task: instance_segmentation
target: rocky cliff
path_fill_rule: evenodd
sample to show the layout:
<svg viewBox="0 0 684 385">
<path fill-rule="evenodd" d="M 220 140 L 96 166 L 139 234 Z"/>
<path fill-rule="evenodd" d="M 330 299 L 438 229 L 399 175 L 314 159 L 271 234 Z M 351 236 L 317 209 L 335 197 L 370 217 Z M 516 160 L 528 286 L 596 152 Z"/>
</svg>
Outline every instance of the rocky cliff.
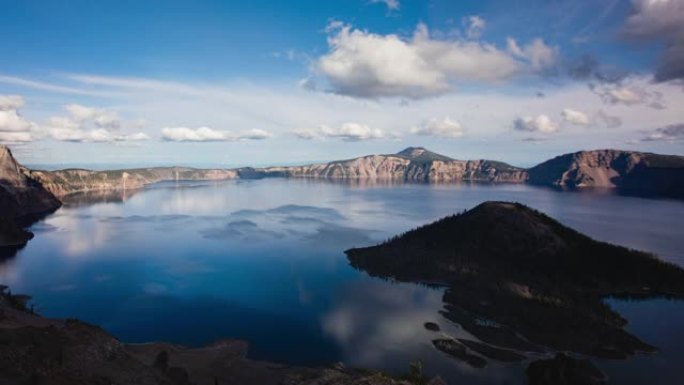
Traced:
<svg viewBox="0 0 684 385">
<path fill-rule="evenodd" d="M 32 172 L 19 164 L 15 159 L 8 147 L 0 145 L 0 216 L 18 219 L 42 214 L 53 211 L 60 206 L 60 203 L 53 194 L 46 190 L 40 181 L 33 177 Z"/>
<path fill-rule="evenodd" d="M 17 163 L 10 150 L 6 147 L 0 145 L 0 258 L 11 256 L 31 239 L 33 235 L 22 228 L 42 216 L 57 209 L 61 203 L 55 196 L 45 189 L 40 182 L 32 177 L 30 171 Z"/>
<path fill-rule="evenodd" d="M 596 150 L 594 151 L 583 151 L 559 156 L 544 162 L 528 170 L 530 184 L 549 185 L 578 188 L 596 187 L 601 188 L 617 188 L 629 191 L 684 198 L 684 157 L 678 156 L 615 150 Z"/>
<path fill-rule="evenodd" d="M 280 176 L 317 178 L 326 179 L 370 179 L 415 182 L 445 182 L 468 181 L 499 182 L 524 182 L 527 177 L 525 170 L 500 162 L 485 160 L 457 160 L 431 152 L 423 148 L 417 147 L 410 147 L 396 154 L 382 155 L 373 155 L 347 160 L 298 167 L 270 168 L 262 169 L 266 176 Z"/>
<path fill-rule="evenodd" d="M 150 184 L 162 181 L 177 180 L 220 180 L 237 178 L 237 170 L 219 169 L 200 169 L 181 167 L 156 167 L 135 169 L 96 171 L 81 169 L 69 169 L 54 171 L 31 171 L 29 175 L 41 182 L 43 186 L 55 195 L 60 197 L 77 192 L 89 192 L 109 190 L 138 189 Z"/>
</svg>

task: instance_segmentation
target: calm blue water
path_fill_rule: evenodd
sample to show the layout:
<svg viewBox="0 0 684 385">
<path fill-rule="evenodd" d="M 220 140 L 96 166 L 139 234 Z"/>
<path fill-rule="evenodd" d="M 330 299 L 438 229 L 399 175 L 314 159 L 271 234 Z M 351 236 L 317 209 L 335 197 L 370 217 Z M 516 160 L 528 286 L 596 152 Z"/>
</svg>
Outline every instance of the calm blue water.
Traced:
<svg viewBox="0 0 684 385">
<path fill-rule="evenodd" d="M 16 257 L 0 264 L 0 281 L 18 291 L 32 294 L 39 313 L 53 317 L 74 317 L 100 325 L 125 342 L 162 340 L 197 346 L 225 337 L 249 340 L 251 357 L 300 364 L 315 365 L 342 361 L 348 365 L 396 370 L 406 369 L 410 360 L 423 359 L 427 372 L 440 374 L 453 383 L 524 384 L 524 365 L 493 363 L 481 370 L 469 368 L 433 349 L 430 340 L 436 336 L 422 327 L 425 321 L 437 321 L 449 335 L 466 335 L 457 325 L 448 323 L 437 313 L 442 307 L 442 291 L 411 284 L 395 284 L 370 277 L 349 267 L 343 251 L 349 247 L 370 245 L 395 234 L 488 200 L 507 200 L 524 202 L 595 238 L 653 252 L 680 265 L 684 265 L 683 202 L 626 197 L 608 194 L 563 192 L 520 185 L 355 185 L 299 180 L 272 179 L 213 183 L 161 183 L 120 199 L 109 197 L 96 203 L 77 199 L 33 227 L 36 237 Z M 631 321 L 630 332 L 662 349 L 661 353 L 625 361 L 598 361 L 616 383 L 670 384 L 679 374 L 684 350 L 684 302 L 659 301 L 610 303 Z"/>
</svg>

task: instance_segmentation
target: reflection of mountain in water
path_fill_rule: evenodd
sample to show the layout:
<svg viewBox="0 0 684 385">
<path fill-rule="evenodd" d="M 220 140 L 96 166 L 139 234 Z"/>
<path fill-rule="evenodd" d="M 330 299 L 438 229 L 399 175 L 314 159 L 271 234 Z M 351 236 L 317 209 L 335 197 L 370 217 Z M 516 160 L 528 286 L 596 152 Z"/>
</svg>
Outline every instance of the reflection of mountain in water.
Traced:
<svg viewBox="0 0 684 385">
<path fill-rule="evenodd" d="M 61 198 L 62 202 L 65 207 L 77 207 L 86 206 L 98 203 L 123 203 L 141 190 L 137 189 L 129 189 L 127 190 L 97 190 L 82 192 L 78 192 L 67 195 Z"/>
<path fill-rule="evenodd" d="M 446 283 L 450 286 L 443 298 L 445 305 L 443 315 L 489 346 L 480 346 L 466 342 L 455 348 L 466 350 L 465 359 L 474 351 L 484 355 L 491 348 L 511 349 L 520 352 L 569 351 L 597 357 L 625 358 L 639 352 L 651 352 L 657 350 L 624 330 L 627 321 L 601 301 L 604 297 L 629 295 L 648 297 L 663 295 L 684 296 L 684 270 L 660 260 L 649 254 L 595 241 L 522 204 L 486 202 L 467 212 L 449 217 L 394 238 L 379 246 L 347 250 L 352 266 L 363 269 L 374 275 L 406 281 L 425 281 Z"/>
</svg>

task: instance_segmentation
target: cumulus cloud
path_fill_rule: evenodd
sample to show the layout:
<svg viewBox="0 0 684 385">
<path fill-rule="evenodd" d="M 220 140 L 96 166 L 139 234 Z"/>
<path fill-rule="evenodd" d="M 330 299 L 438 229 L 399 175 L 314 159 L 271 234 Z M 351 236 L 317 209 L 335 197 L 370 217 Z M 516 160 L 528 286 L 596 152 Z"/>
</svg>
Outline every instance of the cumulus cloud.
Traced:
<svg viewBox="0 0 684 385">
<path fill-rule="evenodd" d="M 400 9 L 400 1 L 398 0 L 370 0 L 370 3 L 377 4 L 375 3 L 380 3 L 385 4 L 385 5 L 389 11 L 395 11 Z"/>
<path fill-rule="evenodd" d="M 200 127 L 195 129 L 184 127 L 168 127 L 162 129 L 162 139 L 167 141 L 182 142 L 210 142 L 229 141 L 252 140 L 263 140 L 271 136 L 268 132 L 260 129 L 254 129 L 242 132 L 236 133 L 229 131 L 216 130 L 208 127 Z"/>
<path fill-rule="evenodd" d="M 580 111 L 575 110 L 567 108 L 562 111 L 561 115 L 564 120 L 569 123 L 574 125 L 587 126 L 591 125 L 591 121 L 588 115 Z"/>
<path fill-rule="evenodd" d="M 514 120 L 513 125 L 514 129 L 520 131 L 528 132 L 551 133 L 557 131 L 558 127 L 557 123 L 546 115 L 542 114 L 535 117 L 525 116 L 527 117 L 521 117 Z"/>
<path fill-rule="evenodd" d="M 149 140 L 151 138 L 147 134 L 140 132 L 131 134 L 118 132 L 123 123 L 116 113 L 108 110 L 89 107 L 77 104 L 70 104 L 63 107 L 68 116 L 56 116 L 49 118 L 41 128 L 41 131 L 50 138 L 60 141 L 79 142 L 120 142 Z"/>
<path fill-rule="evenodd" d="M 475 15 L 470 16 L 464 19 L 466 26 L 466 36 L 471 39 L 475 39 L 480 37 L 484 31 L 486 27 L 486 22 L 482 17 Z"/>
<path fill-rule="evenodd" d="M 78 122 L 92 121 L 99 128 L 121 128 L 121 121 L 116 113 L 102 109 L 92 108 L 77 104 L 71 104 L 66 106 L 65 105 L 65 110 L 69 113 L 74 120 Z"/>
<path fill-rule="evenodd" d="M 457 138 L 463 136 L 464 133 L 462 125 L 458 121 L 454 120 L 449 117 L 446 117 L 442 119 L 430 119 L 417 126 L 411 128 L 411 133 L 418 135 L 442 137 L 443 138 Z"/>
<path fill-rule="evenodd" d="M 642 139 L 642 141 L 667 141 L 671 142 L 676 141 L 680 141 L 684 140 L 684 124 L 676 124 L 672 125 L 669 125 L 655 130 L 651 133 Z"/>
<path fill-rule="evenodd" d="M 19 114 L 18 110 L 24 106 L 24 100 L 21 96 L 13 95 L 0 95 L 0 142 L 6 143 L 29 142 L 33 140 L 32 132 L 37 126 L 23 117 Z"/>
<path fill-rule="evenodd" d="M 309 140 L 313 139 L 332 138 L 338 138 L 347 141 L 356 141 L 378 139 L 382 139 L 389 136 L 381 129 L 371 127 L 367 125 L 353 122 L 347 122 L 337 127 L 333 127 L 322 125 L 316 128 L 309 128 L 297 129 L 293 131 L 294 135 L 301 139 L 305 139 Z"/>
<path fill-rule="evenodd" d="M 684 2 L 680 0 L 633 0 L 634 11 L 628 18 L 624 27 L 624 35 L 635 40 L 641 40 L 656 41 L 664 43 L 664 50 L 661 55 L 659 63 L 655 73 L 655 79 L 659 81 L 666 81 L 676 79 L 684 79 Z"/>
<path fill-rule="evenodd" d="M 555 60 L 557 49 L 549 47 L 539 39 L 522 48 L 515 43 L 515 52 L 500 49 L 493 45 L 465 39 L 441 40 L 433 38 L 424 24 L 419 24 L 411 38 L 406 40 L 394 34 L 382 35 L 352 28 L 337 21 L 329 25 L 327 31 L 331 34 L 328 39 L 329 51 L 314 63 L 314 68 L 328 80 L 334 92 L 357 97 L 399 97 L 418 98 L 442 94 L 452 89 L 452 83 L 457 81 L 490 82 L 501 82 L 521 74 L 543 70 Z"/>
</svg>

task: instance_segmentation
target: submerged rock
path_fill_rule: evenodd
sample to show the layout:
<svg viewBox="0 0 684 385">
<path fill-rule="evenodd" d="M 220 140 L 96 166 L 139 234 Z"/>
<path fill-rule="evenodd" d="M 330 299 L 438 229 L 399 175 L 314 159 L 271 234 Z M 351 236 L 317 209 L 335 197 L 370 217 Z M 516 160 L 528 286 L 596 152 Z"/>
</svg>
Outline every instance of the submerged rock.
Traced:
<svg viewBox="0 0 684 385">
<path fill-rule="evenodd" d="M 425 329 L 429 330 L 430 331 L 436 332 L 440 331 L 440 328 L 438 324 L 433 322 L 426 322 L 424 325 Z"/>
<path fill-rule="evenodd" d="M 526 371 L 529 385 L 602 385 L 607 384 L 607 376 L 602 372 L 588 360 L 571 358 L 564 354 L 560 353 L 551 359 L 535 361 L 529 365 Z"/>
<path fill-rule="evenodd" d="M 471 354 L 464 345 L 453 339 L 437 339 L 432 341 L 433 345 L 439 350 L 459 360 L 464 362 L 473 367 L 478 368 L 482 368 L 487 365 L 487 361 L 483 358 L 477 355 Z"/>
</svg>

